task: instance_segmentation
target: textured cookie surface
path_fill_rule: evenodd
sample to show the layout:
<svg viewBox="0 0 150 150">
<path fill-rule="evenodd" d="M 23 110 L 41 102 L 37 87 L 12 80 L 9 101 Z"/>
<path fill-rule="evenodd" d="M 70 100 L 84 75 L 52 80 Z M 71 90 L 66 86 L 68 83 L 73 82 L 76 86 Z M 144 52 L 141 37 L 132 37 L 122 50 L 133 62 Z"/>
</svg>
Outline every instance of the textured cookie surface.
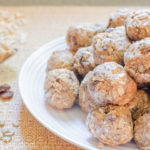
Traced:
<svg viewBox="0 0 150 150">
<path fill-rule="evenodd" d="M 114 28 L 118 26 L 123 26 L 125 24 L 126 20 L 129 15 L 130 11 L 128 9 L 124 8 L 117 10 L 115 13 L 110 16 L 109 23 L 109 28 Z"/>
<path fill-rule="evenodd" d="M 50 57 L 48 61 L 48 65 L 47 68 L 48 70 L 59 69 L 63 68 L 66 69 L 73 71 L 74 70 L 73 67 L 73 57 L 72 53 L 68 50 L 63 50 L 59 51 L 54 51 Z"/>
<path fill-rule="evenodd" d="M 150 148 L 150 114 L 144 114 L 143 116 L 139 117 L 136 121 L 134 129 L 134 139 L 138 147 L 142 150 L 149 150 Z"/>
<path fill-rule="evenodd" d="M 95 137 L 101 141 L 99 142 L 113 146 L 116 145 L 124 144 L 128 142 L 132 139 L 133 135 L 133 125 L 130 110 L 129 112 L 128 108 L 121 106 L 110 106 L 106 107 L 101 107 L 88 114 L 86 123 L 89 130 L 93 135 Z"/>
<path fill-rule="evenodd" d="M 130 43 L 127 37 L 126 38 L 125 27 L 123 26 L 119 26 L 121 27 L 113 28 L 109 28 L 103 33 L 98 34 L 94 37 L 93 42 L 92 44 L 94 49 L 93 48 L 94 59 L 96 64 L 101 64 L 105 62 L 109 62 L 112 61 L 116 62 L 120 64 L 123 64 L 123 57 L 124 53 L 127 49 L 129 47 Z"/>
<path fill-rule="evenodd" d="M 73 51 L 77 51 L 78 49 L 78 48 L 82 47 L 86 47 L 91 45 L 93 37 L 98 33 L 104 32 L 106 28 L 103 24 L 93 24 L 87 23 L 85 24 L 77 24 L 72 26 L 68 29 L 66 39 L 69 46 Z"/>
<path fill-rule="evenodd" d="M 89 81 L 92 74 L 92 73 L 90 70 L 87 75 L 86 75 L 81 83 L 79 90 L 79 104 L 82 110 L 86 112 L 89 112 L 93 110 L 99 106 L 99 103 L 96 102 L 91 94 L 92 94 L 89 90 L 88 85 L 89 87 Z"/>
<path fill-rule="evenodd" d="M 149 94 L 143 90 L 137 90 L 135 97 L 128 103 L 125 105 L 130 111 L 131 111 L 133 119 L 136 120 L 138 117 L 139 116 L 143 113 L 144 113 L 144 110 L 148 107 L 146 106 L 150 106 L 150 101 L 149 101 L 150 99 Z"/>
<path fill-rule="evenodd" d="M 134 42 L 136 43 L 131 44 L 127 51 L 125 53 L 124 57 L 125 69 L 129 74 L 130 76 L 134 78 L 134 79 L 138 84 L 140 86 L 149 85 L 150 81 L 150 49 L 150 38 L 146 38 L 140 41 Z"/>
<path fill-rule="evenodd" d="M 132 11 L 130 15 L 128 16 L 126 24 L 126 29 L 128 37 L 132 40 L 134 40 L 134 41 L 143 39 L 147 37 L 150 37 L 150 10 L 146 9 L 142 10 L 138 10 Z"/>
<path fill-rule="evenodd" d="M 90 45 L 89 47 L 79 48 L 75 55 L 74 56 L 74 67 L 78 72 L 80 74 L 83 76 L 84 76 L 90 71 L 94 69 L 95 65 L 94 59 L 93 56 L 93 49 Z"/>
<path fill-rule="evenodd" d="M 48 70 L 47 75 L 45 83 L 45 96 L 49 105 L 55 108 L 60 109 L 71 108 L 73 105 L 78 95 L 79 86 L 79 82 L 76 77 L 75 75 L 72 71 L 65 69 L 54 69 L 56 70 L 49 71 Z"/>
<path fill-rule="evenodd" d="M 89 108 L 87 109 L 85 107 L 90 105 L 91 101 L 94 101 L 94 105 L 95 103 L 99 106 L 105 106 L 109 104 L 119 105 L 123 105 L 129 102 L 133 99 L 136 93 L 137 88 L 136 84 L 128 75 L 122 66 L 114 62 L 106 62 L 106 63 L 99 65 L 91 72 L 88 74 L 82 82 L 80 87 L 80 91 L 79 100 L 81 108 L 83 108 L 83 110 L 90 110 Z M 90 95 L 90 98 L 88 98 L 87 97 Z M 88 99 L 89 99 L 91 100 L 89 101 Z"/>
</svg>

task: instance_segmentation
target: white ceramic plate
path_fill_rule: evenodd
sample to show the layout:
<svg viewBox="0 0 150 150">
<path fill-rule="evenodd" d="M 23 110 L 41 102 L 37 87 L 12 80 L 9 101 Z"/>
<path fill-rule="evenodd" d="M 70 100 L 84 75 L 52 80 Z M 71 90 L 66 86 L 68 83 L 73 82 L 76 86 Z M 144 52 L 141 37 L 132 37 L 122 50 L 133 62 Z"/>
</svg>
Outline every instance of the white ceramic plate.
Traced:
<svg viewBox="0 0 150 150">
<path fill-rule="evenodd" d="M 34 53 L 29 57 L 23 66 L 19 77 L 19 87 L 22 98 L 27 108 L 38 121 L 49 130 L 67 141 L 85 149 L 95 150 L 99 149 L 98 146 L 98 141 L 94 138 L 92 138 L 92 136 L 87 129 L 85 124 L 86 114 L 81 111 L 79 107 L 80 106 L 75 105 L 72 109 L 70 109 L 63 111 L 58 111 L 46 106 L 46 104 L 44 96 L 44 88 L 45 72 L 48 59 L 53 51 L 58 50 L 60 50 L 66 47 L 66 45 L 65 38 L 61 38 L 57 40 L 56 40 L 45 45 L 40 48 Z M 106 146 L 102 149 L 104 150 L 135 150 L 137 149 L 134 143 L 133 144 L 132 142 L 125 145 L 123 145 L 116 147 L 110 147 Z"/>
</svg>

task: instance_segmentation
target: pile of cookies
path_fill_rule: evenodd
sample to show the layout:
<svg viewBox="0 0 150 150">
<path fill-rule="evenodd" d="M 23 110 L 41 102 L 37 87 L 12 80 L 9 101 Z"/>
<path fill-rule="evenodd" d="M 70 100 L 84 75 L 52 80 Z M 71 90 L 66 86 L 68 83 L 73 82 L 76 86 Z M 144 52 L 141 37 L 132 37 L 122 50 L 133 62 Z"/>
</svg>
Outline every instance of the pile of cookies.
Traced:
<svg viewBox="0 0 150 150">
<path fill-rule="evenodd" d="M 143 150 L 148 150 L 150 146 L 150 98 L 149 94 L 150 78 L 150 10 L 136 10 L 132 11 L 127 9 L 120 9 L 110 16 L 109 25 L 87 23 L 74 25 L 69 28 L 67 32 L 66 41 L 68 45 L 68 49 L 53 52 L 49 59 L 46 72 L 45 91 L 45 96 L 49 105 L 57 109 L 62 109 L 71 108 L 77 100 L 82 110 L 88 113 L 87 116 L 86 125 L 93 136 L 100 140 L 101 143 L 113 146 L 123 144 L 130 142 L 133 138 L 139 148 Z"/>
</svg>

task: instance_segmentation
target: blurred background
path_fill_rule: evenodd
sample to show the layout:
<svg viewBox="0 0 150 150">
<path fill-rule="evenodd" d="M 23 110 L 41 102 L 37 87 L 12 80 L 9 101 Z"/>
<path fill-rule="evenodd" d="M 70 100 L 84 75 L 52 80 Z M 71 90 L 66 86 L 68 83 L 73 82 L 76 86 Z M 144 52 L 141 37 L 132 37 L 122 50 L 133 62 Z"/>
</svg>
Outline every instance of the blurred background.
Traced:
<svg viewBox="0 0 150 150">
<path fill-rule="evenodd" d="M 110 5 L 110 6 L 114 5 L 119 6 L 146 6 L 150 5 L 150 0 L 0 0 L 0 5 L 7 5 L 5 6 L 14 5 L 77 5 L 90 6 L 88 5 L 93 6 L 106 6 L 104 5 L 108 6 Z"/>
</svg>

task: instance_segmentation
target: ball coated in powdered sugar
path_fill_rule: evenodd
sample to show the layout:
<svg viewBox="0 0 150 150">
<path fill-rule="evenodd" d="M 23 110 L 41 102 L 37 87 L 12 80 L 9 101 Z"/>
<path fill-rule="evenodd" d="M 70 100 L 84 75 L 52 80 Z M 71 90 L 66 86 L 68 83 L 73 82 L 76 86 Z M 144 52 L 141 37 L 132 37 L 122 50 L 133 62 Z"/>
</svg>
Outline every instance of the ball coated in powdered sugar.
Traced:
<svg viewBox="0 0 150 150">
<path fill-rule="evenodd" d="M 106 28 L 106 26 L 102 24 L 96 23 L 98 24 L 87 23 L 83 23 L 85 24 L 77 24 L 72 26 L 68 29 L 66 39 L 67 43 L 69 46 L 73 51 L 77 51 L 78 49 L 78 48 L 82 47 L 86 47 L 91 45 L 93 37 L 98 33 L 104 32 Z"/>
<path fill-rule="evenodd" d="M 108 28 L 104 33 L 100 33 L 96 35 L 93 39 L 93 43 L 92 44 L 94 49 L 93 50 L 94 59 L 96 64 L 101 64 L 105 62 L 108 62 L 113 61 L 118 63 L 122 65 L 123 65 L 123 57 L 124 53 L 130 45 L 130 42 L 126 36 L 125 27 L 123 26 L 119 26 L 121 27 L 112 28 Z"/>
<path fill-rule="evenodd" d="M 99 142 L 101 142 L 108 145 L 114 146 L 127 143 L 128 142 L 133 138 L 133 124 L 132 120 L 131 113 L 128 109 L 128 108 L 121 106 L 109 106 L 105 107 L 101 107 L 89 113 L 87 117 L 86 123 L 89 130 L 92 134 L 95 137 L 101 141 Z"/>
<path fill-rule="evenodd" d="M 79 48 L 75 55 L 74 56 L 74 67 L 78 72 L 80 74 L 83 76 L 84 76 L 90 71 L 94 69 L 95 65 L 94 59 L 93 56 L 93 50 L 92 46 L 88 46 L 90 47 L 85 47 Z"/>
<path fill-rule="evenodd" d="M 134 42 L 136 43 L 131 44 L 127 51 L 125 52 L 124 57 L 125 69 L 129 74 L 135 80 L 139 87 L 150 84 L 150 51 L 150 38 L 146 38 L 140 41 Z"/>
<path fill-rule="evenodd" d="M 129 17 L 130 11 L 126 8 L 121 8 L 123 9 L 118 9 L 115 13 L 111 14 L 110 18 L 109 19 L 109 26 L 107 27 L 111 28 L 114 28 L 118 26 L 123 26 L 126 22 L 128 15 Z"/>
<path fill-rule="evenodd" d="M 69 50 L 65 49 L 65 50 L 58 51 L 54 51 L 51 55 L 48 61 L 47 70 L 60 69 L 62 68 L 67 69 L 73 71 L 74 71 L 73 64 L 73 56 L 71 52 Z"/>
<path fill-rule="evenodd" d="M 136 143 L 137 146 L 142 150 L 149 150 L 150 148 L 150 113 L 146 114 L 143 114 L 145 115 L 141 116 L 136 120 L 134 130 L 134 139 Z"/>
<path fill-rule="evenodd" d="M 142 10 L 136 10 L 131 12 L 127 19 L 126 23 L 125 27 L 126 25 L 126 30 L 127 34 L 130 39 L 135 41 L 143 39 L 147 37 L 150 37 L 150 10 L 148 9 L 142 9 L 144 10 L 140 9 Z"/>
<path fill-rule="evenodd" d="M 47 74 L 45 84 L 45 96 L 47 101 L 49 105 L 55 108 L 60 109 L 71 108 L 75 102 L 76 99 L 78 95 L 79 87 L 79 82 L 77 78 L 73 72 L 69 70 L 65 69 L 54 69 L 56 70 L 48 71 Z"/>
<path fill-rule="evenodd" d="M 84 112 L 89 112 L 93 110 L 99 106 L 99 104 L 95 101 L 88 88 L 89 84 L 88 86 L 90 78 L 91 74 L 92 76 L 92 71 L 89 71 L 87 75 L 86 75 L 81 83 L 79 90 L 79 104 L 81 108 Z"/>
<path fill-rule="evenodd" d="M 122 66 L 114 62 L 106 62 L 106 63 L 99 65 L 92 71 L 87 74 L 82 82 L 81 82 L 79 94 L 79 103 L 83 111 L 88 112 L 98 107 L 99 106 L 105 106 L 109 104 L 118 105 L 125 105 L 125 104 L 130 102 L 134 97 L 136 93 L 137 89 L 136 83 L 130 77 L 126 72 Z M 92 101 L 92 105 L 91 107 L 91 103 Z"/>
<path fill-rule="evenodd" d="M 150 103 L 149 102 L 147 103 L 143 103 L 143 106 L 138 108 L 136 111 L 134 111 L 133 115 L 132 113 L 132 118 L 135 120 L 137 120 L 139 117 L 145 115 L 143 114 L 147 114 L 150 113 Z"/>
<path fill-rule="evenodd" d="M 148 104 L 150 107 L 150 100 L 149 102 L 150 98 L 149 95 L 146 91 L 142 90 L 137 90 L 135 97 L 128 103 L 125 105 L 131 112 L 132 114 L 133 119 L 135 120 L 142 114 L 140 113 L 144 113 L 145 108 L 147 108 Z"/>
</svg>

